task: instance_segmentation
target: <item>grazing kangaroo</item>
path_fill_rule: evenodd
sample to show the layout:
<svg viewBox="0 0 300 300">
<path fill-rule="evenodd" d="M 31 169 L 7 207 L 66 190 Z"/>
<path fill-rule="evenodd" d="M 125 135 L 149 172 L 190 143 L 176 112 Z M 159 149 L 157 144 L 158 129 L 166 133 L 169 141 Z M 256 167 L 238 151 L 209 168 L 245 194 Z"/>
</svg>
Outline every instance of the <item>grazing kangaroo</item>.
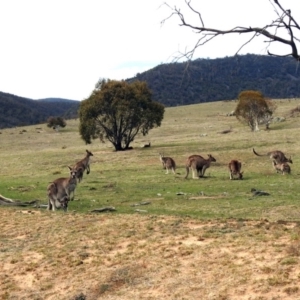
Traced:
<svg viewBox="0 0 300 300">
<path fill-rule="evenodd" d="M 86 174 L 89 174 L 90 172 L 90 157 L 94 155 L 90 152 L 91 151 L 86 150 L 87 153 L 85 157 L 81 160 L 77 162 L 73 168 L 76 169 L 77 173 L 76 177 L 77 175 L 78 182 L 82 182 L 81 181 L 83 177 L 84 172 L 86 169 Z"/>
<path fill-rule="evenodd" d="M 69 166 L 68 167 L 70 171 L 70 177 L 68 178 L 59 178 L 50 183 L 47 188 L 48 204 L 47 209 L 50 210 L 55 211 L 56 208 L 63 208 L 65 212 L 66 211 L 67 211 L 69 201 L 74 199 L 75 187 L 76 189 L 77 182 L 76 175 L 77 171 Z"/>
<path fill-rule="evenodd" d="M 205 172 L 210 166 L 211 162 L 216 162 L 216 159 L 210 154 L 208 154 L 208 159 L 204 159 L 202 156 L 198 155 L 193 155 L 188 158 L 186 164 L 186 174 L 185 178 L 187 178 L 189 174 L 189 169 L 191 168 L 193 176 L 192 175 L 193 179 L 197 179 L 200 177 L 204 177 Z M 196 178 L 195 176 L 196 172 L 198 176 Z"/>
<path fill-rule="evenodd" d="M 243 179 L 243 172 L 241 172 L 241 168 L 242 166 L 241 162 L 240 162 L 236 160 L 231 160 L 229 164 L 228 165 L 229 170 L 230 174 L 230 180 L 234 179 L 235 176 L 237 176 L 237 179 Z"/>
<path fill-rule="evenodd" d="M 291 169 L 288 163 L 284 162 L 286 163 L 277 163 L 273 161 L 273 165 L 277 173 L 281 173 L 282 175 L 289 174 L 291 173 Z"/>
<path fill-rule="evenodd" d="M 288 163 L 293 163 L 291 157 L 289 158 L 286 157 L 284 153 L 278 150 L 268 152 L 267 154 L 259 154 L 253 149 L 253 153 L 258 156 L 269 156 L 271 160 L 277 164 L 284 163 L 290 162 Z"/>
<path fill-rule="evenodd" d="M 162 161 L 163 169 L 164 167 L 166 169 L 166 173 L 164 174 L 168 174 L 170 169 L 174 174 L 176 174 L 175 172 L 176 168 L 176 164 L 173 158 L 169 157 L 164 157 L 164 155 L 160 153 L 159 152 L 160 158 L 161 163 Z"/>
<path fill-rule="evenodd" d="M 144 148 L 151 147 L 151 143 L 149 142 L 148 144 L 144 144 L 143 147 Z"/>
</svg>

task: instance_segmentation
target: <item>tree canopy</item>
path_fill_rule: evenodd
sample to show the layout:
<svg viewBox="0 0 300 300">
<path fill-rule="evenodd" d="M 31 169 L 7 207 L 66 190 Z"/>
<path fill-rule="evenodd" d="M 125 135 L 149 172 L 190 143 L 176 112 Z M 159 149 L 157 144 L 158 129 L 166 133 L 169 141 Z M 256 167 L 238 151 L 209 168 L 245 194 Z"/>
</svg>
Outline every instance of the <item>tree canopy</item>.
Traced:
<svg viewBox="0 0 300 300">
<path fill-rule="evenodd" d="M 82 101 L 79 109 L 80 125 L 80 133 L 83 140 L 87 143 L 91 143 L 92 139 L 98 138 L 102 141 L 107 140 L 113 144 L 116 151 L 128 149 L 131 143 L 139 132 L 146 136 L 152 128 L 160 126 L 164 115 L 164 106 L 158 102 L 152 101 L 152 93 L 145 82 L 137 81 L 130 83 L 124 81 L 104 80 L 97 87 L 88 99 Z"/>
<path fill-rule="evenodd" d="M 259 123 L 268 124 L 270 120 L 272 115 L 276 108 L 276 106 L 270 99 L 266 99 L 262 93 L 258 91 L 248 90 L 240 93 L 238 97 L 238 102 L 237 106 L 235 110 L 235 115 L 239 121 L 248 125 L 252 131 L 259 131 Z"/>
<path fill-rule="evenodd" d="M 275 19 L 261 27 L 251 27 L 253 26 L 246 27 L 237 25 L 231 29 L 214 28 L 205 26 L 204 20 L 204 16 L 191 5 L 191 0 L 185 0 L 185 3 L 191 13 L 195 16 L 198 21 L 198 23 L 192 18 L 187 17 L 189 16 L 183 14 L 181 9 L 175 6 L 173 7 L 167 4 L 171 10 L 171 15 L 161 22 L 164 22 L 171 17 L 175 16 L 179 18 L 179 25 L 185 27 L 189 28 L 201 36 L 200 37 L 192 49 L 180 55 L 189 59 L 193 59 L 192 58 L 196 49 L 208 43 L 219 36 L 231 34 L 249 34 L 249 38 L 247 42 L 242 45 L 238 50 L 237 53 L 247 44 L 257 37 L 262 36 L 266 37 L 268 44 L 273 43 L 280 43 L 288 46 L 290 50 L 284 55 L 280 55 L 277 53 L 272 53 L 268 50 L 268 55 L 279 56 L 292 56 L 296 61 L 300 61 L 300 56 L 297 48 L 298 48 L 300 40 L 300 27 L 293 15 L 291 10 L 283 8 L 278 0 L 269 0 L 275 13 Z"/>
<path fill-rule="evenodd" d="M 60 127 L 65 127 L 66 125 L 66 121 L 61 117 L 49 117 L 47 121 L 47 126 L 49 127 L 53 127 L 54 129 L 58 129 Z"/>
</svg>

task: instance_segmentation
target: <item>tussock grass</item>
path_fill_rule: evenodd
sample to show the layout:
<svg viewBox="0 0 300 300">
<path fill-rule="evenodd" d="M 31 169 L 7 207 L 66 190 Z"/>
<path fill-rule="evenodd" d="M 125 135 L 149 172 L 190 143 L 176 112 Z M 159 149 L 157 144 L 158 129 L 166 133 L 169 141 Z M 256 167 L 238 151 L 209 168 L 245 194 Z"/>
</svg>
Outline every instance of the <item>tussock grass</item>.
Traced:
<svg viewBox="0 0 300 300">
<path fill-rule="evenodd" d="M 43 208 L 16 208 L 0 207 L 2 229 L 0 235 L 0 299 L 200 299 L 236 299 L 298 299 L 300 295 L 298 286 L 300 270 L 299 265 L 300 221 L 299 192 L 300 161 L 298 157 L 300 142 L 298 138 L 299 122 L 297 118 L 287 118 L 284 122 L 271 124 L 269 131 L 250 132 L 249 128 L 237 122 L 236 118 L 226 116 L 237 104 L 232 100 L 166 109 L 162 126 L 151 131 L 148 137 L 138 136 L 131 151 L 115 152 L 110 144 L 96 141 L 91 145 L 85 145 L 78 134 L 79 120 L 67 121 L 67 127 L 58 133 L 44 125 L 32 126 L 1 130 L 0 141 L 1 160 L 0 177 L 0 192 L 3 196 L 24 201 L 39 199 L 41 203 L 46 204 L 46 186 L 55 178 L 68 176 L 68 166 L 85 157 L 85 149 L 89 149 L 94 155 L 91 159 L 91 174 L 85 174 L 77 188 L 74 201 L 70 202 L 68 213 L 47 211 Z M 190 154 L 213 155 L 217 160 L 206 172 L 207 177 L 195 180 L 190 176 L 185 180 L 185 160 Z M 292 173 L 289 177 L 276 174 L 268 157 L 257 157 L 252 152 L 253 146 L 260 154 L 273 150 L 280 150 L 293 157 Z M 230 180 L 227 165 L 231 159 L 241 160 L 244 180 Z M 159 160 L 159 153 L 173 157 L 177 165 L 177 175 L 166 174 Z M 299 99 L 279 101 L 275 116 L 282 116 L 299 105 Z M 115 206 L 116 213 L 93 214 L 89 211 L 105 206 Z M 269 196 L 253 196 L 251 188 L 269 192 Z M 224 135 L 219 132 L 231 127 L 233 131 Z M 150 141 L 151 148 L 140 147 Z"/>
</svg>

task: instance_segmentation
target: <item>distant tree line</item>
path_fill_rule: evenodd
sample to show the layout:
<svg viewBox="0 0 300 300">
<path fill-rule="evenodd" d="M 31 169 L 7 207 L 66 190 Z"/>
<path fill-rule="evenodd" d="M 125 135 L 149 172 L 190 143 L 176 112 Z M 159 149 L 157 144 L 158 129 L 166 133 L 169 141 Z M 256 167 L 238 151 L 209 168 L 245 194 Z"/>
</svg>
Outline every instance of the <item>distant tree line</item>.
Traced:
<svg viewBox="0 0 300 300">
<path fill-rule="evenodd" d="M 275 99 L 300 97 L 300 70 L 297 63 L 293 58 L 264 56 L 248 54 L 241 56 L 228 57 L 217 59 L 198 59 L 187 63 L 178 63 L 162 64 L 148 71 L 138 74 L 133 78 L 125 80 L 126 82 L 145 81 L 152 93 L 152 99 L 168 107 L 216 101 L 237 99 L 241 92 L 247 90 L 253 90 L 261 92 L 265 97 Z M 0 128 L 45 123 L 50 116 L 68 119 L 78 117 L 79 101 L 74 101 L 58 99 L 43 99 L 38 101 L 0 92 Z"/>
<path fill-rule="evenodd" d="M 17 96 L 12 94 L 0 92 L 0 128 L 6 128 L 18 126 L 32 125 L 37 124 L 46 123 L 48 118 L 51 116 L 54 117 L 61 117 L 67 119 L 76 118 L 78 115 L 78 111 L 80 102 L 78 101 L 50 99 L 40 100 L 34 100 Z"/>
<path fill-rule="evenodd" d="M 199 59 L 186 63 L 177 63 L 163 64 L 145 72 L 139 73 L 133 78 L 126 80 L 130 82 L 137 80 L 146 81 L 153 94 L 153 99 L 167 106 L 176 106 L 206 102 L 237 99 L 238 95 L 245 90 L 256 90 L 273 99 L 300 97 L 300 70 L 297 63 L 293 58 L 283 57 L 272 57 L 268 56 L 247 54 L 216 59 Z"/>
</svg>

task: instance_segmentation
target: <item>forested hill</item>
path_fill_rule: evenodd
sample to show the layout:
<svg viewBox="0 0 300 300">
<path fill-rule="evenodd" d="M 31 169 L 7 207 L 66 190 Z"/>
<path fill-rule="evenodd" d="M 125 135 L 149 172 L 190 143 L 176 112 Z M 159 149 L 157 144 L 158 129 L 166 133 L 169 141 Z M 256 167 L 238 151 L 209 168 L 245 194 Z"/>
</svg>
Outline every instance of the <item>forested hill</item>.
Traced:
<svg viewBox="0 0 300 300">
<path fill-rule="evenodd" d="M 300 66 L 294 59 L 285 57 L 277 57 L 254 55 L 248 54 L 248 55 L 229 57 L 218 59 L 198 59 L 188 63 L 173 63 L 160 65 L 152 69 L 142 73 L 138 73 L 136 77 L 126 80 L 130 82 L 137 80 L 146 81 L 153 93 L 153 99 L 167 106 L 173 106 L 215 101 L 236 99 L 239 93 L 243 90 L 251 89 L 260 91 L 266 96 L 274 99 L 279 98 L 287 98 L 300 97 Z"/>
<path fill-rule="evenodd" d="M 153 99 L 167 106 L 174 106 L 215 101 L 236 99 L 240 91 L 251 89 L 260 91 L 267 97 L 274 98 L 289 98 L 300 97 L 300 66 L 294 59 L 285 57 L 277 57 L 253 55 L 236 56 L 217 59 L 198 59 L 188 63 L 178 63 L 162 64 L 125 81 L 131 82 L 137 80 L 146 81 L 153 93 Z M 67 119 L 77 117 L 80 101 L 52 98 L 36 100 L 24 98 L 6 93 L 0 92 L 0 128 L 45 123 L 49 116 L 60 116 Z"/>
<path fill-rule="evenodd" d="M 78 112 L 80 101 L 62 99 L 56 98 L 51 98 L 38 100 L 34 100 L 17 96 L 11 94 L 0 92 L 0 128 L 7 128 L 17 126 L 32 125 L 42 123 L 46 123 L 46 120 L 51 116 L 55 117 L 59 116 L 66 119 L 71 118 L 76 118 Z"/>
</svg>

